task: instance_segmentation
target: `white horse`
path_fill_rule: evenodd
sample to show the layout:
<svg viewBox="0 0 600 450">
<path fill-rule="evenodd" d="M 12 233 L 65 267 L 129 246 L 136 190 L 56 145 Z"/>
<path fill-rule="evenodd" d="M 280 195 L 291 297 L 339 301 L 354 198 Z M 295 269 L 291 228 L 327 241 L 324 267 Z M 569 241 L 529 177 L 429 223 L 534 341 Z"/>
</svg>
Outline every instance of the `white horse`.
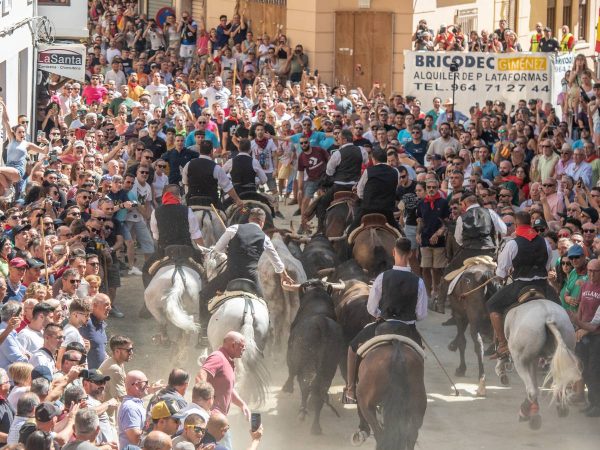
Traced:
<svg viewBox="0 0 600 450">
<path fill-rule="evenodd" d="M 214 246 L 218 240 L 225 232 L 224 220 L 226 219 L 224 213 L 219 212 L 221 221 L 215 212 L 211 207 L 192 205 L 191 208 L 198 220 L 201 230 L 205 246 L 210 247 Z"/>
<path fill-rule="evenodd" d="M 161 331 L 160 340 L 168 339 L 176 343 L 177 349 L 172 356 L 174 361 L 182 359 L 191 334 L 199 332 L 199 324 L 195 323 L 192 312 L 197 311 L 202 282 L 198 272 L 184 265 L 171 264 L 159 269 L 150 282 L 144 292 L 145 305 L 159 324 Z"/>
<path fill-rule="evenodd" d="M 269 374 L 264 362 L 263 350 L 269 331 L 269 312 L 265 303 L 256 297 L 242 294 L 234 295 L 234 296 L 224 301 L 213 313 L 209 322 L 207 333 L 210 345 L 213 350 L 220 347 L 226 334 L 231 331 L 236 331 L 244 335 L 246 347 L 240 362 L 235 368 L 239 368 L 238 376 L 241 381 L 241 389 L 259 406 L 263 405 L 268 394 Z"/>
<path fill-rule="evenodd" d="M 511 356 L 518 374 L 525 384 L 527 396 L 520 409 L 520 421 L 529 421 L 530 429 L 539 429 L 541 425 L 541 416 L 539 412 L 537 372 L 539 358 L 551 358 L 550 369 L 544 383 L 551 381 L 552 398 L 557 404 L 559 417 L 568 415 L 568 400 L 567 391 L 571 385 L 581 379 L 581 375 L 578 360 L 574 353 L 576 340 L 574 329 L 566 312 L 561 306 L 549 300 L 541 299 L 531 301 L 512 309 L 507 313 L 505 321 L 505 331 Z M 496 372 L 500 377 L 503 384 L 508 384 L 507 370 L 510 363 L 507 359 L 499 359 L 496 366 Z"/>
</svg>

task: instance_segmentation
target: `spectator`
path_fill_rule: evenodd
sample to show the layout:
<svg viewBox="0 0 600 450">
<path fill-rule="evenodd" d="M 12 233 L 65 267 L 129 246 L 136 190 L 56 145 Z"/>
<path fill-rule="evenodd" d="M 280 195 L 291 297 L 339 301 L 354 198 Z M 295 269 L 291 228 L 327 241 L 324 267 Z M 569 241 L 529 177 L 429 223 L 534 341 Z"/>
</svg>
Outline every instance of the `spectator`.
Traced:
<svg viewBox="0 0 600 450">
<path fill-rule="evenodd" d="M 57 370 L 55 356 L 64 339 L 64 333 L 62 325 L 60 325 L 53 323 L 48 323 L 44 329 L 44 345 L 34 352 L 33 352 L 29 361 L 34 367 L 43 366 L 49 369 L 51 374 L 54 374 Z"/>
<path fill-rule="evenodd" d="M 88 352 L 88 367 L 91 369 L 97 369 L 105 361 L 107 357 L 105 348 L 108 341 L 106 333 L 107 320 L 111 310 L 111 300 L 106 294 L 98 293 L 92 299 L 91 310 L 91 314 L 86 324 L 79 328 L 79 332 L 82 338 L 90 343 L 90 348 Z"/>
</svg>

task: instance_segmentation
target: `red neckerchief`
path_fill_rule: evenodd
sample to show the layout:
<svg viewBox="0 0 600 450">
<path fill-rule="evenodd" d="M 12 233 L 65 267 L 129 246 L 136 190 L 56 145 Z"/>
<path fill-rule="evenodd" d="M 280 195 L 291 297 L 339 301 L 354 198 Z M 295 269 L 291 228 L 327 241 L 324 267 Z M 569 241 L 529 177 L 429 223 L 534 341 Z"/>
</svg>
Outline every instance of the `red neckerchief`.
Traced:
<svg viewBox="0 0 600 450">
<path fill-rule="evenodd" d="M 179 199 L 174 195 L 170 192 L 166 192 L 162 197 L 162 205 L 180 205 L 181 203 Z"/>
<path fill-rule="evenodd" d="M 528 240 L 528 241 L 532 241 L 539 234 L 529 225 L 518 225 L 516 226 L 516 230 L 515 232 L 516 236 L 522 237 Z"/>
<path fill-rule="evenodd" d="M 310 138 L 312 135 L 313 131 L 312 130 L 310 131 L 307 133 L 308 132 L 303 132 L 303 135 L 308 138 Z"/>
<path fill-rule="evenodd" d="M 424 200 L 425 202 L 429 202 L 430 207 L 433 211 L 434 207 L 434 203 L 436 200 L 441 198 L 441 195 L 439 191 L 434 195 L 432 196 L 426 195 Z"/>
<path fill-rule="evenodd" d="M 269 140 L 266 138 L 260 140 L 257 138 L 255 138 L 255 143 L 263 150 L 265 149 L 267 145 Z"/>
</svg>

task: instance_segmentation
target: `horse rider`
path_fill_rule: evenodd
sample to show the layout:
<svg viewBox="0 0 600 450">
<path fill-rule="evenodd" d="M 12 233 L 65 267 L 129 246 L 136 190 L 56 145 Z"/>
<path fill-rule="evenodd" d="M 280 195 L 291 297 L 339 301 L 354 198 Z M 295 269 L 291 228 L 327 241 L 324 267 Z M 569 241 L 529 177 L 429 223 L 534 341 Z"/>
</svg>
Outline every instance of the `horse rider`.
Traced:
<svg viewBox="0 0 600 450">
<path fill-rule="evenodd" d="M 508 344 L 504 332 L 504 313 L 507 308 L 517 301 L 522 290 L 534 288 L 544 294 L 545 298 L 559 303 L 558 296 L 547 280 L 548 271 L 552 266 L 552 250 L 548 242 L 531 227 L 531 219 L 530 214 L 524 211 L 515 212 L 516 237 L 507 243 L 499 255 L 496 276 L 505 279 L 511 274 L 513 282 L 506 285 L 495 293 L 486 303 L 497 341 L 496 358 L 502 358 L 508 355 Z"/>
<path fill-rule="evenodd" d="M 208 140 L 202 140 L 200 144 L 200 156 L 193 159 L 185 165 L 182 171 L 182 179 L 183 183 L 186 188 L 186 196 L 187 204 L 190 205 L 190 200 L 194 198 L 203 197 L 209 199 L 210 203 L 217 209 L 222 209 L 222 204 L 219 194 L 219 188 L 230 197 L 238 207 L 243 208 L 244 204 L 237 195 L 232 183 L 223 168 L 214 162 L 212 158 L 213 148 L 212 142 Z"/>
<path fill-rule="evenodd" d="M 318 220 L 318 232 L 324 232 L 325 218 L 327 209 L 333 200 L 335 192 L 342 191 L 351 191 L 358 182 L 361 176 L 362 164 L 367 165 L 369 157 L 367 153 L 364 149 L 353 144 L 353 137 L 352 130 L 345 129 L 340 131 L 339 138 L 341 145 L 337 151 L 332 154 L 327 164 L 326 175 L 333 179 L 333 185 L 319 199 L 316 208 L 316 213 Z"/>
<path fill-rule="evenodd" d="M 367 311 L 377 320 L 361 330 L 350 343 L 348 350 L 347 363 L 347 385 L 344 391 L 343 403 L 356 403 L 355 388 L 358 362 L 357 351 L 360 346 L 378 334 L 389 334 L 381 332 L 392 327 L 391 333 L 403 335 L 422 345 L 421 337 L 415 326 L 416 321 L 423 320 L 427 315 L 427 291 L 423 280 L 411 272 L 410 264 L 411 244 L 409 239 L 403 237 L 396 240 L 393 252 L 394 260 L 394 267 L 378 275 L 374 281 L 369 296 L 367 304 Z"/>
<path fill-rule="evenodd" d="M 150 220 L 150 227 L 153 237 L 157 242 L 157 249 L 144 264 L 143 271 L 144 287 L 150 282 L 148 271 L 154 262 L 164 257 L 165 249 L 169 246 L 176 245 L 189 247 L 192 254 L 193 259 L 200 264 L 202 264 L 202 255 L 200 251 L 193 246 L 192 241 L 199 246 L 203 246 L 203 240 L 201 230 L 197 218 L 191 209 L 181 203 L 180 190 L 179 186 L 175 184 L 171 184 L 164 187 L 162 199 L 162 204 L 152 212 Z"/>
<path fill-rule="evenodd" d="M 205 338 L 209 318 L 208 309 L 208 301 L 216 295 L 217 291 L 224 291 L 231 280 L 241 278 L 252 280 L 256 287 L 256 295 L 262 298 L 262 292 L 259 285 L 257 268 L 260 257 L 265 251 L 276 273 L 280 274 L 282 282 L 293 284 L 293 279 L 287 274 L 284 264 L 274 247 L 270 239 L 263 231 L 266 214 L 261 208 L 252 208 L 249 213 L 248 223 L 232 225 L 226 229 L 224 233 L 214 246 L 213 251 L 227 253 L 227 269 L 209 282 L 200 294 L 200 319 L 202 327 L 201 338 Z"/>
<path fill-rule="evenodd" d="M 364 215 L 375 213 L 383 214 L 386 217 L 388 224 L 399 230 L 399 225 L 394 216 L 394 211 L 396 208 L 396 190 L 399 184 L 399 178 L 400 176 L 399 171 L 387 164 L 387 154 L 385 150 L 381 149 L 374 149 L 371 155 L 376 164 L 364 170 L 357 186 L 357 195 L 361 200 L 361 205 L 347 233 L 349 233 L 361 224 L 361 220 Z"/>
<path fill-rule="evenodd" d="M 251 148 L 251 141 L 245 138 L 240 140 L 239 145 L 239 152 L 234 158 L 230 159 L 224 164 L 223 168 L 225 172 L 230 174 L 234 189 L 238 196 L 244 193 L 257 191 L 256 179 L 258 178 L 260 184 L 263 185 L 267 183 L 267 176 L 257 159 L 250 154 Z"/>
<path fill-rule="evenodd" d="M 476 195 L 472 193 L 465 193 L 461 201 L 462 215 L 457 218 L 454 237 L 460 249 L 449 263 L 444 272 L 444 276 L 462 267 L 466 259 L 478 256 L 489 256 L 494 257 L 496 252 L 496 238 L 498 233 L 503 236 L 508 232 L 506 225 L 495 211 L 482 207 L 478 202 Z M 434 300 L 434 308 L 437 312 L 444 313 L 448 284 L 442 277 L 442 286 L 440 290 L 440 297 Z M 451 320 L 447 325 L 453 324 Z"/>
</svg>

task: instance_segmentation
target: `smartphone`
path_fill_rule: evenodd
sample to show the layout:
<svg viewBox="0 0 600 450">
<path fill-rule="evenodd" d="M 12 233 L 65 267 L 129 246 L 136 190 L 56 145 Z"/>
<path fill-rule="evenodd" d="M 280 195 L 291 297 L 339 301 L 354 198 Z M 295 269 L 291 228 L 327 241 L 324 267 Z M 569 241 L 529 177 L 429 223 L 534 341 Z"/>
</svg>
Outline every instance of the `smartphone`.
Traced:
<svg viewBox="0 0 600 450">
<path fill-rule="evenodd" d="M 42 138 L 46 137 L 45 136 L 45 132 L 41 130 L 40 129 L 37 133 L 37 141 L 40 142 L 41 142 Z"/>
<path fill-rule="evenodd" d="M 261 424 L 261 414 L 259 413 L 251 413 L 251 431 L 254 432 L 258 430 L 260 428 Z"/>
</svg>

